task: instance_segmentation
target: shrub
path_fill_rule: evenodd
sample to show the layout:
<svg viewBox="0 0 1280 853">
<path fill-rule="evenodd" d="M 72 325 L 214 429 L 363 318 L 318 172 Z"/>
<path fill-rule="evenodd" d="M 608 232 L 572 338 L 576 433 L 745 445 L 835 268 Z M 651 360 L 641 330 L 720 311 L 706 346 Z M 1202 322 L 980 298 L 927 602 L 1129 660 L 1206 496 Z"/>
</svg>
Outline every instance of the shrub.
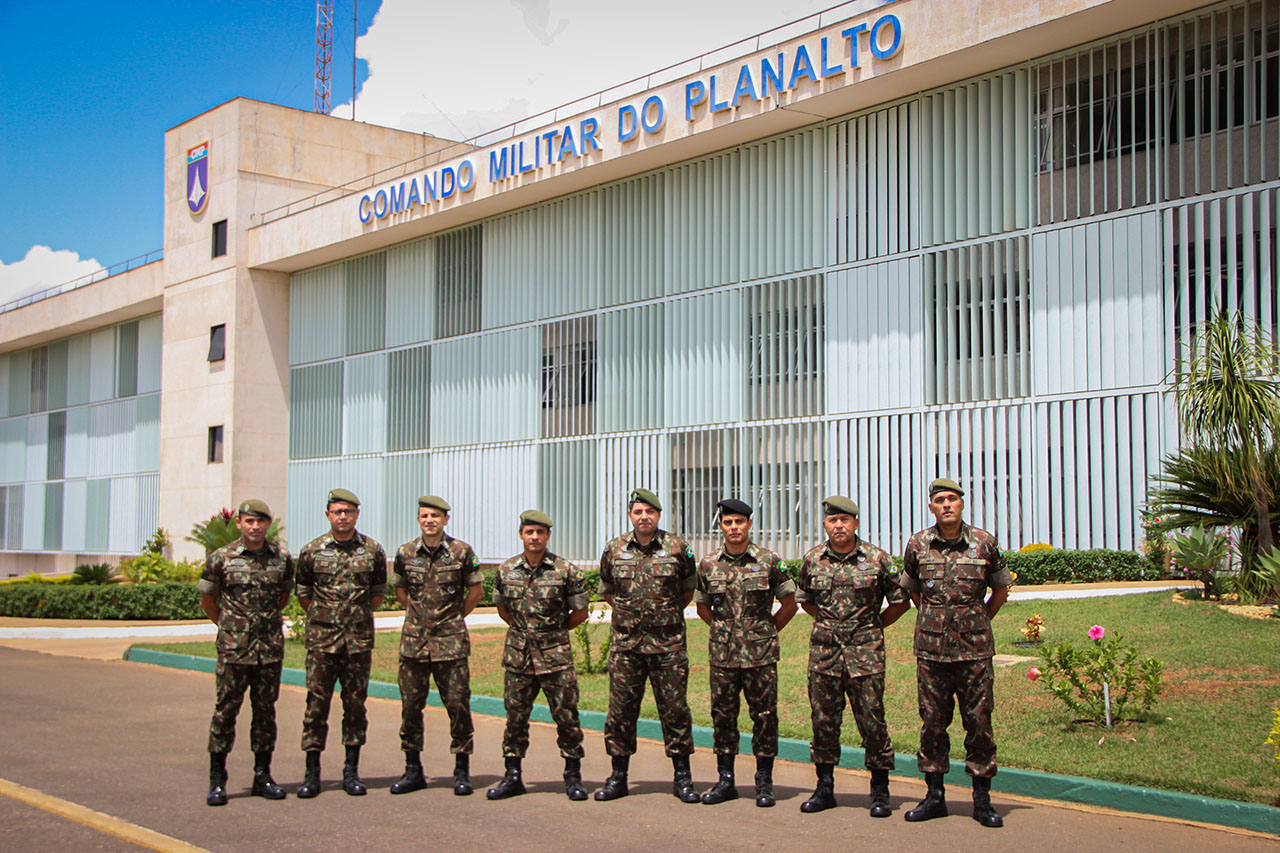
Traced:
<svg viewBox="0 0 1280 853">
<path fill-rule="evenodd" d="M 1030 543 L 1021 548 L 1018 553 L 1023 554 L 1054 550 L 1052 545 L 1044 543 Z"/>
<path fill-rule="evenodd" d="M 572 639 L 572 648 L 576 671 L 581 674 L 603 673 L 608 671 L 610 636 L 607 632 L 597 651 L 595 650 L 590 628 L 590 616 L 596 612 L 596 605 L 589 605 L 588 610 L 588 619 L 575 627 Z"/>
<path fill-rule="evenodd" d="M 0 586 L 5 585 L 32 584 L 62 584 L 71 582 L 73 576 L 68 575 L 62 576 L 49 576 L 32 572 L 24 576 L 6 579 L 0 582 Z"/>
<path fill-rule="evenodd" d="M 1015 572 L 1019 585 L 1035 585 L 1053 582 L 1074 583 L 1150 580 L 1160 578 L 1160 572 L 1149 559 L 1134 552 L 1102 549 L 1076 550 L 1055 549 L 1028 553 L 1005 553 L 1009 570 Z"/>
<path fill-rule="evenodd" d="M 1047 651 L 1044 669 L 1033 668 L 1027 675 L 1034 681 L 1042 678 L 1047 689 L 1073 712 L 1101 725 L 1109 727 L 1124 720 L 1125 712 L 1136 704 L 1143 712 L 1148 711 L 1163 688 L 1163 665 L 1155 658 L 1150 656 L 1139 660 L 1139 652 L 1133 648 L 1122 649 L 1122 638 L 1116 634 L 1104 642 L 1105 629 L 1096 625 L 1088 630 L 1092 645 L 1083 650 L 1076 649 L 1070 642 L 1060 643 Z"/>
<path fill-rule="evenodd" d="M 200 563 L 185 560 L 175 563 L 152 551 L 145 551 L 139 556 L 121 561 L 120 570 L 126 579 L 133 584 L 151 584 L 165 582 L 180 582 L 193 583 L 200 577 L 203 567 Z"/>
<path fill-rule="evenodd" d="M 76 566 L 69 582 L 74 585 L 93 584 L 105 584 L 114 583 L 119 580 L 117 570 L 109 564 L 100 563 Z"/>
<path fill-rule="evenodd" d="M 87 585 L 17 584 L 0 587 L 0 616 L 75 619 L 203 619 L 205 615 L 199 604 L 200 596 L 195 584 L 174 582 L 161 582 L 152 584 L 127 585 L 123 584 Z"/>
<path fill-rule="evenodd" d="M 1171 537 L 1173 549 L 1179 566 L 1194 572 L 1198 580 L 1203 584 L 1204 598 L 1217 597 L 1219 585 L 1217 575 L 1218 568 L 1227 554 L 1227 538 L 1201 527 L 1195 527 L 1186 535 L 1175 534 Z"/>
<path fill-rule="evenodd" d="M 205 521 L 195 523 L 186 539 L 201 545 L 208 554 L 238 539 L 240 535 L 232 510 L 224 507 Z M 280 538 L 282 527 L 278 519 L 273 519 L 267 530 L 266 537 L 267 541 L 274 542 Z"/>
<path fill-rule="evenodd" d="M 291 596 L 283 610 L 283 616 L 287 623 L 286 628 L 286 636 L 293 641 L 302 642 L 305 637 L 307 618 L 307 613 L 301 606 L 296 596 Z"/>
</svg>

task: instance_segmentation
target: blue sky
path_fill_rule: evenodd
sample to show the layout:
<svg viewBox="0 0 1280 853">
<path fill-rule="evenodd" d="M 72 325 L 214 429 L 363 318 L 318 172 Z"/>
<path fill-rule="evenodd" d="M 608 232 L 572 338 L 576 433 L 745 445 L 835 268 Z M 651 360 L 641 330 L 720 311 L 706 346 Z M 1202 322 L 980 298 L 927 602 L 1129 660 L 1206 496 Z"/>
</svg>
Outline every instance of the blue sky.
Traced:
<svg viewBox="0 0 1280 853">
<path fill-rule="evenodd" d="M 0 301 L 56 284 L 162 247 L 163 138 L 165 130 L 238 95 L 308 110 L 314 100 L 315 0 L 204 0 L 50 4 L 0 0 L 0 90 L 7 94 L 0 134 Z M 349 116 L 352 76 L 352 32 L 357 28 L 357 119 L 456 139 L 478 134 L 834 6 L 837 0 L 649 0 L 639 5 L 611 0 L 469 0 L 464 4 L 398 0 L 358 0 L 358 28 L 352 23 L 352 0 L 336 0 L 332 99 L 334 116 Z M 853 10 L 888 0 L 853 0 Z"/>
</svg>

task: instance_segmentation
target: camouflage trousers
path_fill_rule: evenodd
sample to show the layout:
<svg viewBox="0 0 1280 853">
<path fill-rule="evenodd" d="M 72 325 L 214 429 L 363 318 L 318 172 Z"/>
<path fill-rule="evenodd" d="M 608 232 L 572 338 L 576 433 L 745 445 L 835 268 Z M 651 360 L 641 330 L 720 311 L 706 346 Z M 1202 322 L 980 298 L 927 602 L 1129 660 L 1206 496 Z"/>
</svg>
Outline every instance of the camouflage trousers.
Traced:
<svg viewBox="0 0 1280 853">
<path fill-rule="evenodd" d="M 810 752 L 814 764 L 838 764 L 841 757 L 840 737 L 846 700 L 851 708 L 862 741 L 867 769 L 895 769 L 894 753 L 885 718 L 883 698 L 885 678 L 883 673 L 855 677 L 846 669 L 839 676 L 810 670 L 808 688 L 811 710 L 812 738 Z"/>
<path fill-rule="evenodd" d="M 776 757 L 778 749 L 778 726 L 777 703 L 778 686 L 776 663 L 754 667 L 710 667 L 710 700 L 714 731 L 714 751 L 718 754 L 737 755 L 739 747 L 739 730 L 740 699 L 744 694 L 753 725 L 752 738 L 752 753 L 759 757 Z"/>
<path fill-rule="evenodd" d="M 362 746 L 366 741 L 368 723 L 365 705 L 368 689 L 372 653 L 328 653 L 308 651 L 306 661 L 307 696 L 301 744 L 304 751 L 323 751 L 327 740 L 329 714 L 335 682 L 340 682 L 343 711 L 342 731 L 344 746 Z"/>
<path fill-rule="evenodd" d="M 450 720 L 451 753 L 470 755 L 474 748 L 474 730 L 470 707 L 469 662 L 466 657 L 450 660 L 437 661 L 406 658 L 401 656 L 398 680 L 402 698 L 401 744 L 404 751 L 421 752 L 424 742 L 424 723 L 423 714 L 430 688 L 430 679 L 434 676 L 437 689 Z"/>
<path fill-rule="evenodd" d="M 635 754 L 637 725 L 647 681 L 651 683 L 663 733 L 666 754 L 671 757 L 688 755 L 693 752 L 692 721 L 687 699 L 688 664 L 687 653 L 682 651 L 654 654 L 611 651 L 609 662 L 610 681 L 608 710 L 604 730 L 607 753 L 612 756 L 625 756 Z"/>
<path fill-rule="evenodd" d="M 504 702 L 506 713 L 506 723 L 503 742 L 503 757 L 525 757 L 529 743 L 529 722 L 533 704 L 540 688 L 544 694 L 557 728 L 557 743 L 561 755 L 566 758 L 584 758 L 583 736 L 578 713 L 579 692 L 574 669 L 571 667 L 547 674 L 519 673 L 506 670 L 504 682 Z"/>
<path fill-rule="evenodd" d="M 216 696 L 215 709 L 210 725 L 208 751 L 212 753 L 229 753 L 234 745 L 236 719 L 243 702 L 245 692 L 249 691 L 252 711 L 251 746 L 254 752 L 270 751 L 274 748 L 277 732 L 275 707 L 279 691 L 282 663 L 244 664 L 226 663 L 219 657 L 216 669 Z"/>
<path fill-rule="evenodd" d="M 950 741 L 947 729 L 952 721 L 956 698 L 965 732 L 966 771 L 969 775 L 989 778 L 997 774 L 996 749 L 991 720 L 993 705 L 993 661 L 989 659 L 955 662 L 939 662 L 917 659 L 918 706 L 922 723 L 918 765 L 921 772 L 947 772 L 950 767 L 949 757 Z"/>
</svg>

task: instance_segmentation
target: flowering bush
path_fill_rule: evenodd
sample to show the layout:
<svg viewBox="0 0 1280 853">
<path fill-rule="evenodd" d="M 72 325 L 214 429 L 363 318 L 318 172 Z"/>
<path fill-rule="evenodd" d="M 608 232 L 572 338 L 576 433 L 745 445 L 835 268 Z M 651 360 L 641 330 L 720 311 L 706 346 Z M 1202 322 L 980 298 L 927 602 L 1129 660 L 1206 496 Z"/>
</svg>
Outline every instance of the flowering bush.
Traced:
<svg viewBox="0 0 1280 853">
<path fill-rule="evenodd" d="M 1041 641 L 1041 635 L 1046 630 L 1044 621 L 1040 614 L 1037 613 L 1027 618 L 1023 626 L 1019 629 L 1025 640 L 1029 642 L 1037 643 Z"/>
<path fill-rule="evenodd" d="M 1116 722 L 1122 721 L 1135 705 L 1143 712 L 1148 711 L 1163 688 L 1163 664 L 1152 656 L 1140 659 L 1137 649 L 1122 647 L 1122 638 L 1116 634 L 1104 642 L 1106 631 L 1103 626 L 1093 625 L 1088 632 L 1092 645 L 1080 650 L 1068 642 L 1060 643 L 1047 651 L 1043 670 L 1036 669 L 1034 676 L 1028 671 L 1028 678 L 1033 681 L 1043 679 L 1045 687 L 1074 713 L 1098 724 L 1110 727 Z"/>
</svg>

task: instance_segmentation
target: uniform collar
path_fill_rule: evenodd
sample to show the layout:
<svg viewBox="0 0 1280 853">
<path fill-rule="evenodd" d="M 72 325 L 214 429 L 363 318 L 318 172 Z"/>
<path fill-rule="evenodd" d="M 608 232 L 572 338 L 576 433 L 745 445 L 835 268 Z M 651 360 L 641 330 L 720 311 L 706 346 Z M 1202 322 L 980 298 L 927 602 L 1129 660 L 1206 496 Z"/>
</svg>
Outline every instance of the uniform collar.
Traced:
<svg viewBox="0 0 1280 853">
<path fill-rule="evenodd" d="M 366 541 L 366 537 L 357 530 L 355 531 L 352 539 L 344 542 L 340 542 L 334 538 L 331 531 L 325 535 L 322 543 L 323 547 L 328 547 L 342 549 L 351 549 L 362 547 Z"/>
<path fill-rule="evenodd" d="M 447 533 L 442 536 L 441 544 L 433 548 L 427 545 L 421 535 L 417 538 L 417 552 L 425 556 L 432 557 L 438 556 L 447 548 L 452 539 Z"/>
<path fill-rule="evenodd" d="M 233 550 L 240 555 L 263 553 L 270 557 L 274 557 L 278 556 L 278 546 L 274 543 L 270 541 L 265 541 L 263 547 L 257 551 L 248 549 L 244 542 L 243 538 L 239 538 L 234 542 Z"/>
<path fill-rule="evenodd" d="M 954 540 L 947 540 L 942 537 L 937 523 L 928 530 L 928 539 L 930 544 L 937 543 L 941 546 L 954 548 L 956 543 L 962 544 L 966 548 L 970 549 L 975 547 L 976 543 L 970 525 L 962 522 L 958 538 Z"/>
<path fill-rule="evenodd" d="M 654 537 L 648 546 L 641 545 L 636 539 L 635 531 L 633 530 L 624 535 L 625 543 L 624 547 L 628 550 L 638 550 L 647 554 L 662 548 L 665 535 L 665 531 L 660 528 L 656 530 Z"/>
<path fill-rule="evenodd" d="M 856 537 L 855 549 L 843 555 L 839 554 L 833 549 L 829 539 L 824 544 L 824 555 L 835 561 L 844 562 L 851 561 L 859 555 L 866 555 L 866 543 L 860 537 Z"/>
<path fill-rule="evenodd" d="M 745 564 L 751 562 L 759 562 L 759 550 L 754 542 L 749 542 L 746 551 L 738 555 L 734 555 L 729 553 L 723 541 L 718 550 L 716 558 L 717 562 L 721 562 L 739 564 Z"/>
<path fill-rule="evenodd" d="M 542 561 L 536 566 L 531 565 L 523 553 L 519 556 L 520 565 L 532 574 L 551 569 L 558 558 L 548 549 L 544 554 Z"/>
</svg>

